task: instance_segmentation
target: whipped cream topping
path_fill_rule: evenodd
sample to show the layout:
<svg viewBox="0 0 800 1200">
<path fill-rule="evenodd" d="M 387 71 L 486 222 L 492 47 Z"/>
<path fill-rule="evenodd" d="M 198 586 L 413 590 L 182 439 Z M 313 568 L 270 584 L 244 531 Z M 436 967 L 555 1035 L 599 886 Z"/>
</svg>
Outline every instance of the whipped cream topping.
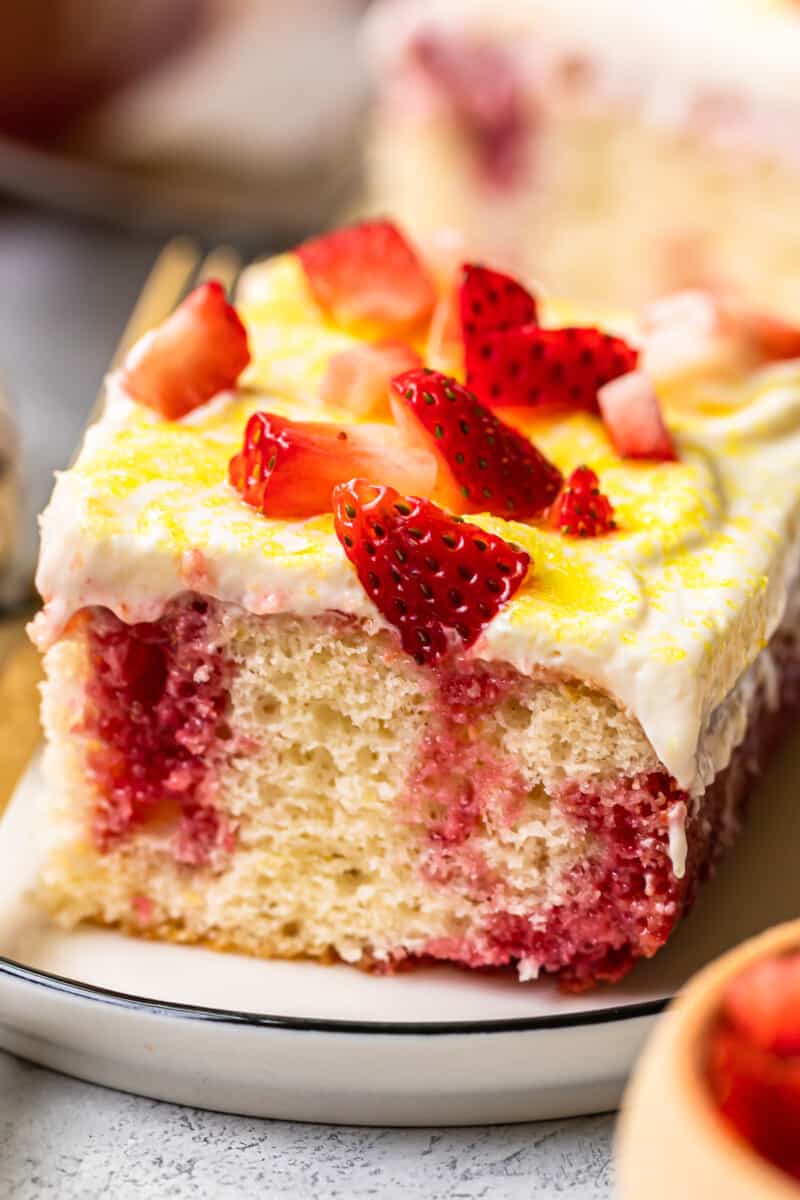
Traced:
<svg viewBox="0 0 800 1200">
<path fill-rule="evenodd" d="M 696 789 L 729 755 L 730 723 L 713 754 L 701 735 L 713 729 L 712 716 L 756 659 L 784 614 L 789 590 L 800 561 L 800 360 L 717 381 L 702 374 L 664 389 L 662 396 L 681 462 L 640 464 L 617 457 L 599 418 L 587 413 L 526 417 L 525 431 L 566 474 L 583 462 L 595 469 L 615 508 L 619 532 L 586 541 L 566 537 L 544 523 L 524 524 L 482 514 L 470 519 L 529 550 L 534 564 L 523 586 L 468 652 L 471 657 L 506 660 L 523 672 L 556 671 L 608 690 L 638 720 L 660 759 L 682 788 Z M 290 612 L 309 616 L 333 610 L 354 615 L 376 629 L 387 624 L 364 592 L 335 535 L 330 513 L 299 522 L 268 519 L 248 507 L 227 481 L 227 461 L 240 448 L 246 419 L 259 408 L 302 419 L 337 419 L 314 399 L 320 344 L 346 336 L 329 329 L 304 293 L 290 256 L 283 256 L 249 282 L 251 308 L 243 310 L 257 355 L 238 393 L 222 395 L 181 422 L 166 422 L 129 400 L 115 376 L 109 380 L 106 412 L 88 434 L 75 467 L 60 475 L 42 522 L 42 548 L 37 583 L 46 604 L 32 631 L 43 649 L 61 636 L 73 615 L 86 606 L 105 605 L 127 622 L 156 620 L 170 597 L 191 588 L 259 614 Z M 310 369 L 306 346 L 317 348 Z"/>
</svg>

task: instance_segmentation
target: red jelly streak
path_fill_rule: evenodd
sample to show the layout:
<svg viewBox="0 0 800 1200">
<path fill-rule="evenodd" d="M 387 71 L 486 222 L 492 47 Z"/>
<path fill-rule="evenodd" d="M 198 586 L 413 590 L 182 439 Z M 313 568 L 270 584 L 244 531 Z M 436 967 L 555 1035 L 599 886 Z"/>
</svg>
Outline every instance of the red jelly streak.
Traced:
<svg viewBox="0 0 800 1200">
<path fill-rule="evenodd" d="M 412 51 L 414 61 L 447 101 L 464 134 L 473 145 L 479 166 L 486 181 L 499 189 L 511 188 L 530 177 L 533 145 L 539 130 L 540 117 L 524 94 L 513 59 L 496 46 L 441 38 L 426 33 L 416 38 Z"/>
<path fill-rule="evenodd" d="M 428 825 L 428 844 L 423 850 L 420 873 L 430 882 L 482 902 L 484 914 L 479 925 L 460 936 L 433 939 L 426 947 L 426 955 L 475 967 L 499 967 L 525 960 L 530 970 L 556 974 L 568 989 L 580 990 L 601 981 L 616 981 L 628 973 L 638 958 L 653 956 L 693 901 L 697 889 L 737 830 L 738 818 L 754 773 L 767 759 L 794 712 L 800 709 L 800 644 L 792 637 L 777 635 L 770 647 L 781 669 L 780 706 L 777 710 L 762 703 L 728 768 L 713 781 L 702 800 L 699 816 L 689 816 L 686 828 L 688 852 L 683 878 L 676 878 L 669 854 L 669 811 L 679 803 L 691 814 L 696 807 L 687 795 L 675 788 L 667 773 L 655 773 L 586 788 L 570 784 L 554 800 L 574 823 L 578 835 L 590 834 L 595 845 L 561 880 L 561 903 L 524 914 L 510 910 L 503 879 L 489 869 L 473 840 L 491 813 L 502 812 L 504 795 L 512 824 L 521 786 L 513 765 L 481 747 L 480 720 L 519 685 L 513 671 L 496 673 L 480 665 L 442 677 L 440 732 L 425 739 L 422 759 L 411 779 L 412 804 L 435 800 Z"/>
<path fill-rule="evenodd" d="M 723 1001 L 722 1010 L 709 1045 L 708 1068 L 712 1093 L 723 1115 L 751 1146 L 775 1165 L 800 1180 L 800 972 L 800 953 L 781 958 L 754 964 L 731 985 Z"/>
<path fill-rule="evenodd" d="M 127 625 L 105 609 L 94 611 L 89 629 L 90 678 L 85 730 L 97 743 L 90 755 L 90 767 L 101 798 L 94 813 L 93 834 L 100 848 L 106 850 L 166 804 L 179 804 L 182 814 L 173 849 L 178 861 L 197 865 L 208 861 L 214 848 L 230 848 L 232 836 L 228 823 L 214 808 L 215 767 L 230 735 L 226 725 L 229 668 L 214 644 L 209 625 L 209 606 L 205 601 L 189 598 L 173 602 L 158 623 Z"/>
<path fill-rule="evenodd" d="M 565 898 L 561 904 L 526 916 L 500 908 L 486 918 L 481 929 L 462 939 L 438 939 L 427 950 L 434 957 L 454 958 L 471 966 L 505 966 L 524 959 L 541 972 L 558 974 L 564 985 L 578 991 L 599 981 L 613 981 L 627 974 L 637 957 L 651 955 L 664 943 L 682 911 L 686 883 L 675 878 L 668 853 L 667 810 L 678 794 L 671 791 L 668 777 L 659 775 L 621 783 L 601 792 L 584 793 L 577 788 L 567 789 L 560 801 L 581 829 L 593 832 L 598 840 L 598 851 L 574 867 L 562 881 Z"/>
<path fill-rule="evenodd" d="M 488 825 L 493 828 L 514 823 L 525 789 L 515 763 L 494 751 L 479 734 L 476 722 L 491 712 L 513 684 L 514 672 L 493 671 L 478 663 L 467 667 L 443 670 L 439 678 L 440 697 L 438 725 L 423 738 L 418 765 L 410 778 L 404 805 L 408 820 L 422 824 L 426 837 L 420 864 L 421 876 L 437 886 L 451 888 L 475 901 L 488 899 L 498 884 L 480 849 L 471 839 Z"/>
</svg>

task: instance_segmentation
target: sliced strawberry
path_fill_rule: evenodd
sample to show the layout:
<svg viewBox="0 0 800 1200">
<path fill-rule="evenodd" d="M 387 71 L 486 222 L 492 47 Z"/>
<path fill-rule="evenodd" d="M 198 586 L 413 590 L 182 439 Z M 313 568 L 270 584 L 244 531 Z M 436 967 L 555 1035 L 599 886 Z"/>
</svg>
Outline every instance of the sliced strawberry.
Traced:
<svg viewBox="0 0 800 1200">
<path fill-rule="evenodd" d="M 551 510 L 551 523 L 565 535 L 584 538 L 600 536 L 616 529 L 613 506 L 605 494 L 600 491 L 598 477 L 589 467 L 582 466 L 574 470 Z"/>
<path fill-rule="evenodd" d="M 423 665 L 434 665 L 451 650 L 470 647 L 521 585 L 530 565 L 530 556 L 518 547 L 446 513 L 430 501 L 400 494 L 390 487 L 374 485 L 360 478 L 335 488 L 333 499 L 335 528 L 347 556 L 354 565 L 363 588 L 387 620 L 399 630 L 403 649 Z"/>
<path fill-rule="evenodd" d="M 464 263 L 459 297 L 461 324 L 465 343 L 473 339 L 477 334 L 492 331 L 503 331 L 522 325 L 538 323 L 538 313 L 536 301 L 522 285 L 512 278 L 502 273 L 479 265 Z"/>
<path fill-rule="evenodd" d="M 674 444 L 662 418 L 659 401 L 649 376 L 640 371 L 634 371 L 603 386 L 597 395 L 603 421 L 617 452 L 623 457 L 665 461 L 676 460 Z"/>
<path fill-rule="evenodd" d="M 297 251 L 316 301 L 338 322 L 344 325 L 366 322 L 377 326 L 388 336 L 406 331 L 422 322 L 432 311 L 436 298 L 433 284 L 421 260 L 394 224 L 386 220 L 368 220 L 307 241 Z"/>
<path fill-rule="evenodd" d="M 480 333 L 466 343 L 467 382 L 482 402 L 492 406 L 538 406 L 596 411 L 598 389 L 611 380 L 635 369 L 638 352 L 622 339 L 593 328 L 543 329 L 532 323 L 506 330 Z"/>
<path fill-rule="evenodd" d="M 360 418 L 371 416 L 384 418 L 389 416 L 389 388 L 391 380 L 395 375 L 422 364 L 421 358 L 411 347 L 401 343 L 385 343 L 377 345 L 358 345 L 333 355 L 328 362 L 321 384 L 320 397 L 325 406 L 345 410 Z"/>
<path fill-rule="evenodd" d="M 800 1056 L 800 953 L 782 958 L 775 958 L 759 961 L 744 972 L 730 985 L 725 997 L 724 1010 L 734 1026 L 753 1045 L 780 1056 Z"/>
<path fill-rule="evenodd" d="M 226 300 L 224 290 L 218 282 L 211 281 L 195 289 L 161 325 L 144 336 L 128 354 L 121 372 L 122 385 L 132 398 L 170 420 L 178 419 L 206 402 L 219 392 L 233 387 L 250 360 L 246 331 L 235 310 Z"/>
<path fill-rule="evenodd" d="M 392 381 L 392 408 L 399 426 L 406 431 L 412 442 L 421 432 L 423 442 L 435 452 L 440 462 L 440 476 L 437 480 L 437 493 L 456 512 L 490 512 L 500 516 L 524 519 L 538 515 L 553 502 L 563 481 L 560 471 L 542 455 L 530 441 L 502 422 L 470 392 L 453 378 L 423 368 L 406 372 Z"/>
<path fill-rule="evenodd" d="M 248 420 L 242 449 L 229 463 L 229 480 L 249 504 L 267 516 L 286 519 L 307 517 L 331 510 L 331 493 L 335 485 L 353 477 L 354 472 L 369 473 L 407 490 L 427 494 L 433 489 L 437 467 L 435 457 L 428 451 L 391 443 L 391 430 L 381 425 L 346 426 L 317 422 L 296 422 L 268 412 L 257 412 Z"/>
</svg>

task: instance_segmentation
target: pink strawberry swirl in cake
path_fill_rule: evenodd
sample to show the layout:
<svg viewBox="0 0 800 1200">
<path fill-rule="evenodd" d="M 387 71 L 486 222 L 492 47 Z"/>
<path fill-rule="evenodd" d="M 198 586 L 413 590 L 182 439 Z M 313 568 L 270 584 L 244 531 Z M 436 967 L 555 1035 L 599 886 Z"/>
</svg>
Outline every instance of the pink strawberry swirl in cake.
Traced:
<svg viewBox="0 0 800 1200">
<path fill-rule="evenodd" d="M 536 297 L 520 282 L 482 265 L 427 261 L 389 221 L 373 221 L 325 235 L 249 271 L 237 314 L 214 284 L 200 288 L 109 377 L 107 408 L 45 511 L 39 585 L 46 604 L 32 631 L 46 653 L 47 855 L 39 897 L 60 923 L 97 922 L 152 936 L 273 957 L 334 958 L 377 969 L 436 958 L 474 968 L 515 966 L 522 981 L 550 972 L 572 988 L 617 979 L 663 945 L 734 832 L 753 776 L 800 703 L 800 608 L 796 586 L 800 500 L 800 362 L 791 359 L 797 331 L 697 292 L 655 304 L 640 321 L 593 319 Z"/>
</svg>

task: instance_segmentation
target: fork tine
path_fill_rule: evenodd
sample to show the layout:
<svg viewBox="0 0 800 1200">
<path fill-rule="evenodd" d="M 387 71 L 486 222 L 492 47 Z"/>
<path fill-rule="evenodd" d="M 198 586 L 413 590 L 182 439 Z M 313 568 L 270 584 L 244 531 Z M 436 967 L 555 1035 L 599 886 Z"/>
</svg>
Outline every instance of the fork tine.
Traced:
<svg viewBox="0 0 800 1200">
<path fill-rule="evenodd" d="M 241 268 L 241 257 L 231 246 L 219 246 L 208 253 L 198 270 L 197 277 L 197 283 L 201 283 L 211 279 L 217 279 L 222 285 L 230 296 Z"/>
<path fill-rule="evenodd" d="M 174 238 L 164 247 L 153 266 L 140 293 L 111 360 L 109 370 L 119 366 L 130 348 L 147 332 L 166 318 L 188 292 L 192 283 L 196 285 L 213 278 L 220 281 L 228 294 L 232 292 L 240 271 L 241 261 L 237 252 L 230 246 L 220 246 L 210 251 L 199 265 L 199 253 L 195 244 L 186 238 Z M 84 427 L 84 433 L 102 414 L 105 398 L 105 384 L 102 385 Z M 83 441 L 82 437 L 72 457 L 70 465 L 74 463 Z"/>
<path fill-rule="evenodd" d="M 176 238 L 167 243 L 158 256 L 139 295 L 111 360 L 111 367 L 117 366 L 130 348 L 143 334 L 166 318 L 182 297 L 188 287 L 199 258 L 198 250 L 194 243 L 185 238 Z"/>
<path fill-rule="evenodd" d="M 195 244 L 187 238 L 175 238 L 168 242 L 161 251 L 152 267 L 132 310 L 109 364 L 109 371 L 119 366 L 130 348 L 145 333 L 166 318 L 180 300 L 188 288 L 198 263 L 199 253 Z M 73 465 L 80 451 L 87 429 L 101 416 L 105 401 L 105 383 L 103 381 L 85 422 L 82 434 L 69 461 L 69 466 Z"/>
</svg>

